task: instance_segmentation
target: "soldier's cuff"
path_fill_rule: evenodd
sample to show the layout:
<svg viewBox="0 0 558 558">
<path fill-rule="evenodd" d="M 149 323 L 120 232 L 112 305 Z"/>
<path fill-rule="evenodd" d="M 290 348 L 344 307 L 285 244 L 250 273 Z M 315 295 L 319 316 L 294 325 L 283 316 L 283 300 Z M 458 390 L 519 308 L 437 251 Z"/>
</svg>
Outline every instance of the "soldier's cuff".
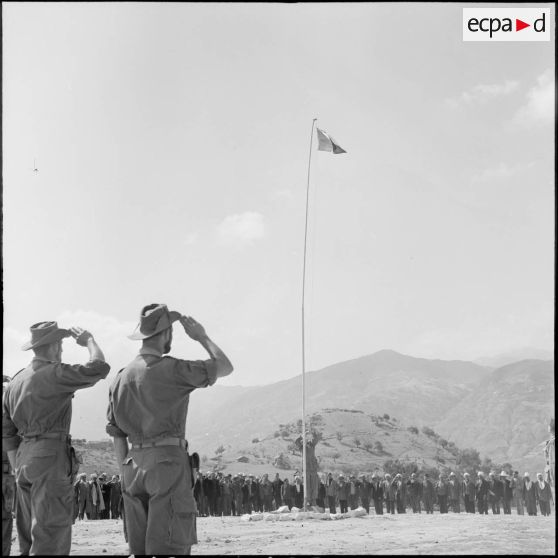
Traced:
<svg viewBox="0 0 558 558">
<path fill-rule="evenodd" d="M 3 450 L 7 452 L 13 450 L 17 450 L 21 442 L 22 441 L 20 436 L 15 436 L 11 437 L 7 437 L 2 439 Z"/>
<path fill-rule="evenodd" d="M 106 427 L 106 431 L 111 437 L 126 438 L 127 438 L 127 434 L 125 433 L 119 428 L 115 425 L 109 423 Z"/>
</svg>

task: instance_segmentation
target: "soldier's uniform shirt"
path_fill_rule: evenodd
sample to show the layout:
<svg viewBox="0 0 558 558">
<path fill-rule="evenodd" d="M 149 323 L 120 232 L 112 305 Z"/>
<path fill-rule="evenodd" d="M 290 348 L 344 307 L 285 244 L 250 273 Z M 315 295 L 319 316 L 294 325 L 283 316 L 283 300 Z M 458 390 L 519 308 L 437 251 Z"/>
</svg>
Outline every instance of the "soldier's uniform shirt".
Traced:
<svg viewBox="0 0 558 558">
<path fill-rule="evenodd" d="M 17 449 L 16 460 L 17 501 L 16 518 L 21 554 L 69 554 L 71 545 L 71 529 L 73 518 L 73 490 L 69 435 L 72 411 L 72 398 L 76 390 L 90 387 L 107 376 L 110 367 L 106 362 L 94 360 L 82 365 L 70 365 L 35 357 L 27 368 L 16 374 L 6 388 L 3 400 L 3 446 L 6 451 Z M 40 436 L 59 434 L 57 439 Z"/>
<path fill-rule="evenodd" d="M 197 542 L 195 527 L 196 507 L 191 484 L 191 473 L 187 453 L 182 447 L 169 445 L 131 449 L 122 467 L 123 474 L 122 483 L 130 552 L 134 554 L 182 554 Z M 167 438 L 185 438 L 186 420 L 190 393 L 195 389 L 214 385 L 217 375 L 217 366 L 214 360 L 187 361 L 165 356 L 149 348 L 142 348 L 139 355 L 126 367 L 119 372 L 110 389 L 109 398 L 107 433 L 115 437 L 127 437 L 131 443 L 148 443 Z"/>
</svg>

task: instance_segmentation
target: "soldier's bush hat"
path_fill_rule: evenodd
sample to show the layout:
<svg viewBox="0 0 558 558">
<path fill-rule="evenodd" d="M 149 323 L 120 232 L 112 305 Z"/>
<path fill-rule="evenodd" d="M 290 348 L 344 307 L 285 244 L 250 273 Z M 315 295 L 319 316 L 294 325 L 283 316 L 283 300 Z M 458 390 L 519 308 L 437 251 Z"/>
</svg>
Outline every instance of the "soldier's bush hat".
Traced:
<svg viewBox="0 0 558 558">
<path fill-rule="evenodd" d="M 177 321 L 181 316 L 180 312 L 173 311 L 169 311 L 168 307 L 164 304 L 153 303 L 143 307 L 140 316 L 140 320 L 134 332 L 128 337 L 133 340 L 142 340 L 153 336 L 172 326 L 173 322 Z"/>
<path fill-rule="evenodd" d="M 25 351 L 39 346 L 54 343 L 64 338 L 71 336 L 71 333 L 65 329 L 59 328 L 55 321 L 46 321 L 44 322 L 38 322 L 30 327 L 31 336 L 31 340 L 23 345 L 21 349 Z"/>
</svg>

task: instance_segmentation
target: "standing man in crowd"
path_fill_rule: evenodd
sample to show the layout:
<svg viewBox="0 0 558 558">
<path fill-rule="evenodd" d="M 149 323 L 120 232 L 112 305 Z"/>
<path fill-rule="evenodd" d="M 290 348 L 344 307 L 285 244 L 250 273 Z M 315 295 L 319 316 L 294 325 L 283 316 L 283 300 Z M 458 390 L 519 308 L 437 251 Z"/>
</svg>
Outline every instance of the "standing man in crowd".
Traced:
<svg viewBox="0 0 558 558">
<path fill-rule="evenodd" d="M 336 512 L 337 487 L 337 483 L 333 477 L 332 473 L 330 472 L 327 477 L 326 482 L 326 493 L 328 505 L 331 514 L 335 514 Z"/>
<path fill-rule="evenodd" d="M 98 480 L 98 477 L 96 473 L 91 473 L 89 483 L 88 481 L 89 491 L 89 496 L 86 507 L 86 511 L 87 519 L 92 520 L 96 520 L 101 519 L 101 514 L 104 510 L 104 501 L 102 497 L 101 486 Z"/>
<path fill-rule="evenodd" d="M 513 497 L 513 493 L 511 485 L 511 480 L 506 472 L 502 471 L 500 475 L 500 479 L 502 486 L 502 505 L 504 514 L 511 514 L 511 504 Z"/>
<path fill-rule="evenodd" d="M 111 519 L 120 519 L 120 508 L 122 495 L 121 486 L 119 475 L 113 475 L 110 484 L 110 515 Z"/>
<path fill-rule="evenodd" d="M 522 491 L 524 504 L 528 515 L 533 516 L 537 516 L 537 495 L 535 483 L 531 481 L 529 473 L 525 471 Z"/>
<path fill-rule="evenodd" d="M 406 486 L 401 474 L 399 473 L 395 475 L 394 484 L 397 490 L 395 491 L 396 497 L 396 506 L 398 514 L 402 514 L 406 513 Z"/>
<path fill-rule="evenodd" d="M 273 496 L 275 503 L 275 511 L 282 505 L 281 488 L 284 482 L 280 478 L 279 472 L 278 474 L 277 472 L 275 478 L 272 482 L 273 488 Z"/>
<path fill-rule="evenodd" d="M 77 516 L 80 520 L 84 520 L 87 507 L 87 502 L 90 497 L 90 493 L 89 486 L 86 479 L 86 473 L 81 473 L 79 477 L 74 486 L 75 502 L 77 509 Z"/>
<path fill-rule="evenodd" d="M 385 479 L 383 482 L 384 492 L 384 496 L 386 504 L 386 513 L 395 514 L 396 490 L 396 486 L 395 481 L 392 481 L 391 475 L 388 473 L 385 474 Z"/>
<path fill-rule="evenodd" d="M 523 492 L 523 484 L 518 471 L 514 471 L 513 476 L 511 480 L 511 484 L 513 503 L 515 505 L 516 509 L 518 515 L 524 515 Z"/>
<path fill-rule="evenodd" d="M 370 511 L 371 484 L 363 473 L 360 477 L 361 486 L 360 484 L 360 497 L 362 506 L 369 515 Z"/>
<path fill-rule="evenodd" d="M 348 513 L 348 508 L 347 506 L 349 497 L 350 487 L 349 483 L 345 481 L 344 475 L 340 474 L 338 477 L 337 486 L 337 492 L 339 503 L 340 509 L 340 513 Z"/>
<path fill-rule="evenodd" d="M 488 514 L 488 500 L 487 502 L 488 495 L 489 485 L 484 476 L 484 472 L 480 471 L 477 474 L 478 479 L 476 483 L 476 493 L 477 507 L 479 514 Z"/>
<path fill-rule="evenodd" d="M 372 478 L 371 495 L 374 503 L 375 511 L 376 515 L 383 515 L 384 486 L 379 476 L 375 473 L 373 473 Z"/>
<path fill-rule="evenodd" d="M 14 376 L 6 389 L 3 399 L 3 444 L 15 473 L 17 488 L 16 520 L 21 555 L 69 555 L 71 547 L 71 529 L 74 518 L 74 505 L 73 478 L 77 472 L 77 463 L 69 434 L 72 410 L 72 398 L 77 390 L 90 387 L 106 377 L 110 369 L 101 350 L 90 333 L 78 327 L 62 330 L 54 321 L 37 323 L 30 327 L 31 340 L 23 346 L 22 350 L 33 350 L 34 357 L 29 365 Z M 85 365 L 69 365 L 61 362 L 63 339 L 72 335 L 78 344 L 88 348 L 90 359 Z"/>
<path fill-rule="evenodd" d="M 463 495 L 464 504 L 466 513 L 475 513 L 475 487 L 474 483 L 470 479 L 469 473 L 465 472 L 463 476 L 463 480 L 461 484 L 461 491 Z"/>
<path fill-rule="evenodd" d="M 110 519 L 110 493 L 111 487 L 108 481 L 106 473 L 102 473 L 99 477 L 99 482 L 101 490 L 103 501 L 103 510 L 100 514 L 100 519 Z"/>
<path fill-rule="evenodd" d="M 543 477 L 542 473 L 537 473 L 536 491 L 539 504 L 540 511 L 543 516 L 550 516 L 550 501 L 552 500 L 552 496 L 551 489 L 549 484 Z"/>
<path fill-rule="evenodd" d="M 439 504 L 439 508 L 440 514 L 448 513 L 448 505 L 449 485 L 444 474 L 440 474 L 439 480 L 436 484 L 436 491 L 437 499 Z"/>
<path fill-rule="evenodd" d="M 434 483 L 430 479 L 429 474 L 425 474 L 422 489 L 423 500 L 426 513 L 429 514 L 433 514 L 435 499 L 436 501 L 436 496 Z"/>
<path fill-rule="evenodd" d="M 140 352 L 130 364 L 119 372 L 110 388 L 107 433 L 114 437 L 117 460 L 121 467 L 124 508 L 130 554 L 190 554 L 191 546 L 197 543 L 196 528 L 196 507 L 192 490 L 193 481 L 185 437 L 185 430 L 190 392 L 196 389 L 213 385 L 219 377 L 228 376 L 233 370 L 233 366 L 223 351 L 210 339 L 202 325 L 192 318 L 170 310 L 163 304 L 149 304 L 142 309 L 138 326 L 130 338 L 144 342 Z M 172 324 L 178 320 L 190 338 L 200 343 L 211 359 L 190 361 L 167 356 L 171 349 L 173 334 Z M 128 438 L 132 446 L 129 451 Z"/>
<path fill-rule="evenodd" d="M 421 513 L 422 485 L 416 477 L 416 473 L 411 473 L 410 479 L 407 482 L 407 492 L 409 495 L 410 502 L 412 509 L 413 513 Z"/>
<path fill-rule="evenodd" d="M 502 493 L 502 484 L 495 476 L 495 472 L 489 472 L 489 478 L 488 501 L 491 507 L 493 514 L 500 514 L 500 504 Z"/>
<path fill-rule="evenodd" d="M 453 513 L 460 513 L 460 495 L 461 497 L 460 485 L 458 481 L 454 472 L 450 472 L 448 486 L 448 496 L 450 508 Z"/>
</svg>

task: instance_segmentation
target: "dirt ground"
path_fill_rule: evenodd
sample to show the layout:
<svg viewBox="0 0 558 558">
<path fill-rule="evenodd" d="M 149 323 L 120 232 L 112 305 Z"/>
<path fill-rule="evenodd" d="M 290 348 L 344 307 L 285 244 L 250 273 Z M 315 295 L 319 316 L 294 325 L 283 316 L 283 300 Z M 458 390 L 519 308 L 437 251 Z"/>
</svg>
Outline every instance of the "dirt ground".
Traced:
<svg viewBox="0 0 558 558">
<path fill-rule="evenodd" d="M 199 544 L 192 547 L 192 554 L 205 555 L 270 554 L 363 554 L 463 554 L 467 555 L 490 554 L 522 554 L 555 555 L 555 517 L 505 515 L 487 516 L 460 514 L 388 515 L 325 521 L 319 520 L 276 522 L 245 522 L 236 517 L 212 518 L 199 518 L 197 524 Z M 117 520 L 77 521 L 73 530 L 71 555 L 130 555 L 122 533 L 122 522 Z M 19 555 L 17 540 L 12 545 L 12 555 Z"/>
</svg>

